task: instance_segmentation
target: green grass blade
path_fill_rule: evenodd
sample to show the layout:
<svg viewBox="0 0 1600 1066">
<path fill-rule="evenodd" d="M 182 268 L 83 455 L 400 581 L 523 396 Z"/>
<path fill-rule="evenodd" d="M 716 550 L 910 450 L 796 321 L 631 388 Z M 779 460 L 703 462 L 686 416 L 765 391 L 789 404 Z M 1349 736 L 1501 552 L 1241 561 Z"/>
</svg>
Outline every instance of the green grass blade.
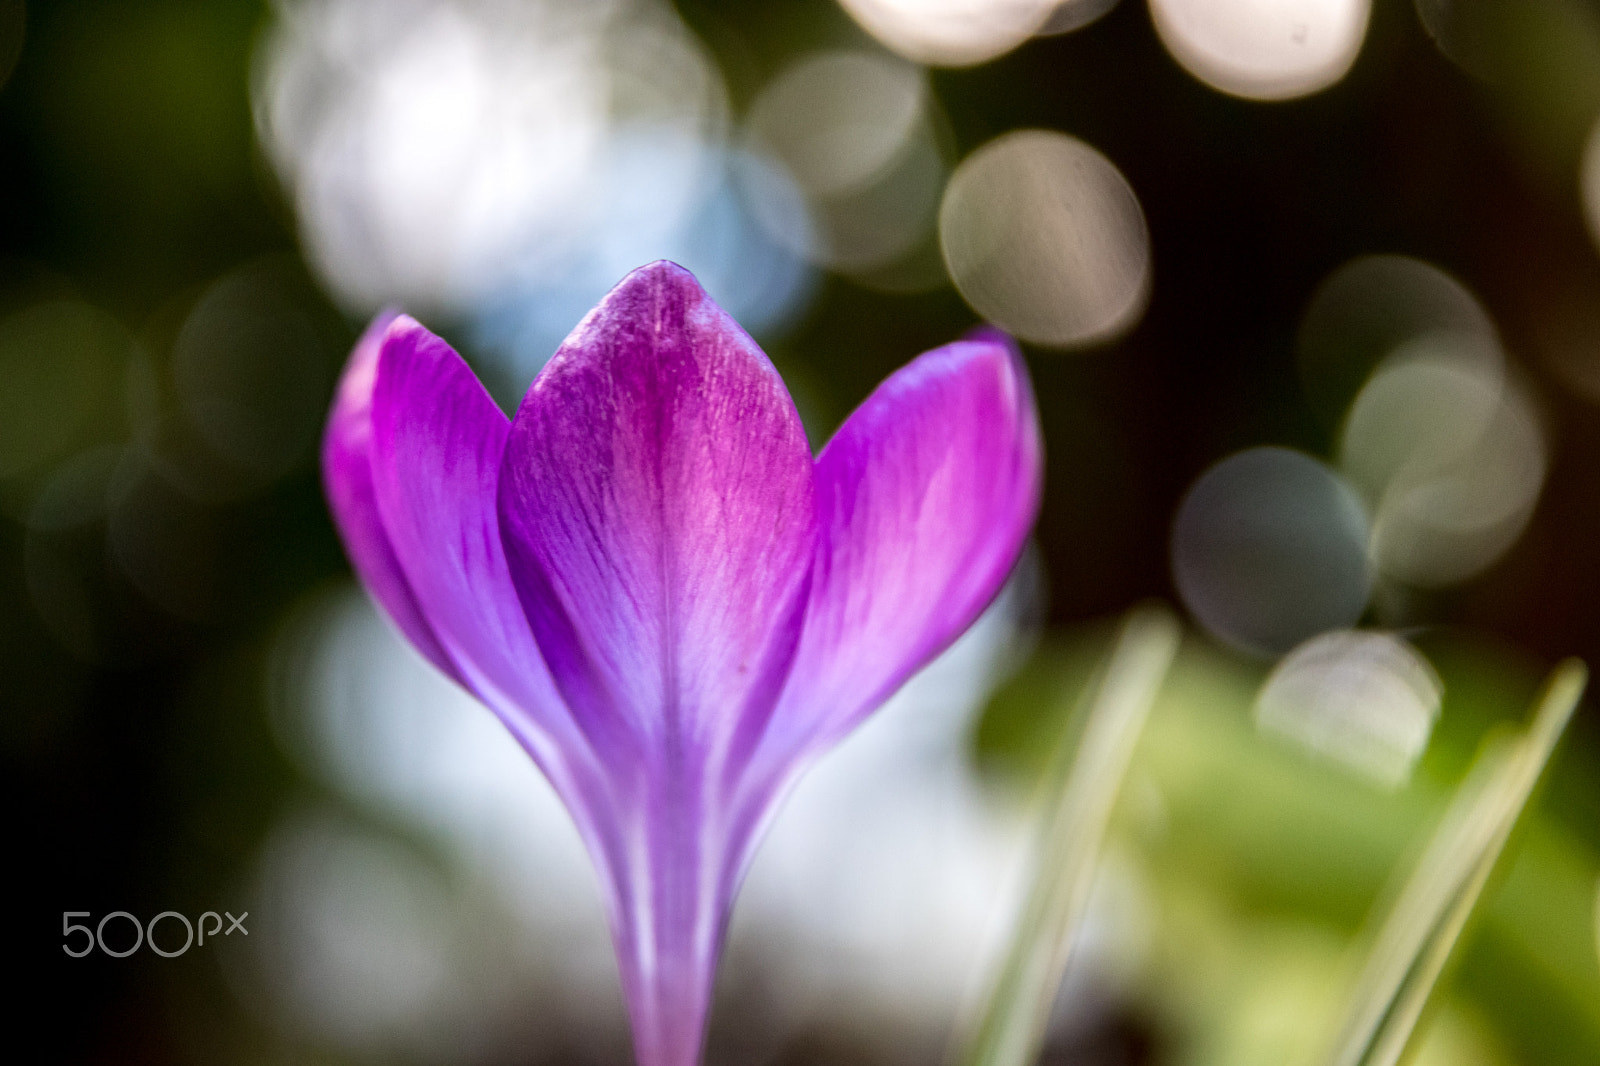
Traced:
<svg viewBox="0 0 1600 1066">
<path fill-rule="evenodd" d="M 964 1066 L 1030 1066 L 1038 1057 L 1048 1019 L 1088 899 L 1106 827 L 1139 736 L 1175 654 L 1182 633 L 1176 620 L 1165 607 L 1149 606 L 1135 610 L 1124 623 L 1111 654 L 1090 697 L 1079 743 L 1074 747 L 1063 744 L 1045 779 L 1033 879 L 998 975 L 962 1055 Z"/>
<path fill-rule="evenodd" d="M 1560 665 L 1546 684 L 1527 733 L 1485 746 L 1379 929 L 1328 1062 L 1329 1066 L 1396 1066 L 1411 1048 L 1430 998 L 1582 694 L 1587 678 L 1586 668 L 1574 659 Z"/>
</svg>

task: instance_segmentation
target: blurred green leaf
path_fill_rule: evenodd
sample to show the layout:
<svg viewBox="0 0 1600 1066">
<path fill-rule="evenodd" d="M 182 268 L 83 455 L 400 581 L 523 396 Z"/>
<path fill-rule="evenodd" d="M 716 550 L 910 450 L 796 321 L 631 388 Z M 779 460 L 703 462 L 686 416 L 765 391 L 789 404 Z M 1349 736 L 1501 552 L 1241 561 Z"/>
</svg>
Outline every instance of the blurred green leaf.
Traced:
<svg viewBox="0 0 1600 1066">
<path fill-rule="evenodd" d="M 1418 1023 L 1452 954 L 1581 696 L 1588 674 L 1580 662 L 1569 660 L 1552 675 L 1527 734 L 1514 739 L 1492 738 L 1461 788 L 1407 882 L 1380 925 L 1329 1063 L 1333 1066 L 1394 1066 L 1414 1047 Z"/>
<path fill-rule="evenodd" d="M 1314 1054 L 1319 1018 L 1336 1018 L 1346 977 L 1345 947 L 1414 843 L 1438 822 L 1484 731 L 1507 728 L 1537 692 L 1530 660 L 1476 634 L 1439 629 L 1420 643 L 1446 682 L 1443 718 L 1410 786 L 1390 794 L 1255 731 L 1249 710 L 1264 673 L 1260 666 L 1193 640 L 1185 641 L 1144 730 L 1110 828 L 1114 843 L 1139 868 L 1153 912 L 1152 944 L 1126 994 L 1173 1033 L 1174 1062 L 1210 1066 L 1275 1065 Z M 1482 924 L 1465 948 L 1450 994 L 1428 1026 L 1418 1063 L 1588 1066 L 1600 1041 L 1600 966 L 1591 947 L 1595 883 L 1600 863 L 1585 820 L 1592 773 L 1589 751 L 1573 747 L 1553 762 L 1541 809 L 1530 813 L 1504 877 L 1482 902 Z M 1110 642 L 1106 626 L 1048 634 L 1033 659 L 994 696 L 975 737 L 977 762 L 997 783 L 1036 788 L 1044 773 L 1040 747 L 1063 729 L 1066 712 L 1050 695 L 1086 689 Z"/>
<path fill-rule="evenodd" d="M 963 1060 L 971 1066 L 1029 1066 L 1039 1055 L 1050 1010 L 1088 902 L 1107 825 L 1137 741 L 1176 652 L 1180 635 L 1178 623 L 1165 608 L 1152 606 L 1137 610 L 1126 620 L 1085 712 L 1081 737 L 1076 744 L 1061 743 L 1045 781 L 1036 855 L 1037 868 L 1006 956 Z"/>
</svg>

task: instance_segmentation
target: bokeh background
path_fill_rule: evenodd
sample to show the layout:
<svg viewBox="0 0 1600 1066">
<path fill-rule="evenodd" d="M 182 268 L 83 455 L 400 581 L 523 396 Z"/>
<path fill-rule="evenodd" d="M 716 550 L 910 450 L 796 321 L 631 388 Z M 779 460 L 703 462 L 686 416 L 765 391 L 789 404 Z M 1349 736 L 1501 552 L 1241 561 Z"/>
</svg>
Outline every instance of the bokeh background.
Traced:
<svg viewBox="0 0 1600 1066">
<path fill-rule="evenodd" d="M 1543 671 L 1568 654 L 1600 664 L 1600 15 L 1592 0 L 744 0 L 0 0 L 0 755 L 13 827 L 6 866 L 27 936 L 8 1044 L 19 1062 L 626 1063 L 628 1040 L 593 880 L 564 813 L 497 725 L 402 646 L 353 583 L 321 497 L 315 451 L 334 380 L 358 328 L 383 304 L 400 304 L 453 341 L 509 406 L 572 324 L 627 270 L 659 257 L 683 262 L 762 343 L 788 380 L 815 444 L 894 367 L 988 319 L 1023 338 L 1048 441 L 1045 505 L 1030 556 L 984 622 L 808 778 L 773 831 L 737 910 L 709 1039 L 711 1063 L 929 1063 L 943 1056 L 1015 906 L 1033 788 L 1122 611 L 1155 597 L 1183 611 L 1188 637 L 1124 784 L 1085 932 L 1052 1019 L 1047 1062 L 1250 1065 L 1302 1061 L 1343 1001 L 1365 920 L 1415 855 L 1485 735 L 1523 718 Z M 1600 716 L 1583 707 L 1429 1022 L 1419 1061 L 1458 1066 L 1580 1066 L 1600 1059 Z M 56 913 L 249 911 L 248 930 L 169 957 L 63 954 Z M 120 918 L 103 931 L 112 951 L 133 938 Z"/>
</svg>

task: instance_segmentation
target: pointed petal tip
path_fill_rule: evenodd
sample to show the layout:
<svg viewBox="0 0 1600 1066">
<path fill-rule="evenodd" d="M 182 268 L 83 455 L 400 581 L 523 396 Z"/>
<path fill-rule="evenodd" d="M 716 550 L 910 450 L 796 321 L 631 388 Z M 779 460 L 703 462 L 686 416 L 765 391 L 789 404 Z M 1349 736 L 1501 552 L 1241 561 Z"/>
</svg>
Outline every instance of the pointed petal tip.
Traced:
<svg viewBox="0 0 1600 1066">
<path fill-rule="evenodd" d="M 381 333 L 378 345 L 378 362 L 385 367 L 394 367 L 396 360 L 406 363 L 415 358 L 430 344 L 437 346 L 437 350 L 430 350 L 429 354 L 436 358 L 459 358 L 453 347 L 410 315 L 396 312 L 389 320 L 386 327 Z"/>
<path fill-rule="evenodd" d="M 667 259 L 660 259 L 631 270 L 618 284 L 619 288 L 639 280 L 673 280 L 680 281 L 687 280 L 699 284 L 693 273 L 678 263 Z"/>
<path fill-rule="evenodd" d="M 690 270 L 671 260 L 661 259 L 637 268 L 626 275 L 605 295 L 578 329 L 597 316 L 636 313 L 647 307 L 663 308 L 675 305 L 692 317 L 710 316 L 747 337 L 746 332 L 721 306 Z"/>
<path fill-rule="evenodd" d="M 354 417 L 365 417 L 376 378 L 377 362 L 388 330 L 399 313 L 396 309 L 386 308 L 375 317 L 361 334 L 353 348 L 339 379 L 327 429 L 329 436 L 347 427 L 349 420 Z"/>
<path fill-rule="evenodd" d="M 371 336 L 380 339 L 392 323 L 401 318 L 411 318 L 398 305 L 388 304 L 381 308 L 375 315 L 364 332 L 363 337 Z"/>
<path fill-rule="evenodd" d="M 1032 406 L 1033 402 L 1031 378 L 1020 343 L 1010 334 L 995 326 L 985 323 L 971 329 L 948 348 L 979 346 L 985 351 L 1003 354 L 1008 365 L 1006 373 L 1011 380 L 1013 389 Z"/>
<path fill-rule="evenodd" d="M 646 329 L 649 323 L 659 328 L 663 312 L 670 319 L 702 319 L 708 316 L 747 339 L 744 332 L 709 295 L 691 272 L 677 263 L 662 259 L 634 269 L 613 286 L 574 328 L 530 387 L 529 396 L 541 388 L 545 378 L 576 354 L 595 347 L 603 336 L 621 331 Z M 580 358 L 592 356 L 592 351 Z"/>
<path fill-rule="evenodd" d="M 1010 440 L 1035 464 L 1042 461 L 1042 442 L 1037 406 L 1027 363 L 1015 338 L 997 328 L 984 324 L 963 335 L 959 340 L 921 354 L 880 385 L 884 408 L 890 410 L 940 379 L 960 383 L 959 390 L 983 389 L 985 380 L 998 387 L 997 397 L 1004 397 L 1002 422 L 994 428 L 1008 427 Z"/>
<path fill-rule="evenodd" d="M 594 367 L 603 355 L 610 361 L 630 362 L 660 344 L 669 335 L 682 340 L 693 334 L 699 336 L 698 344 L 739 350 L 756 361 L 775 387 L 782 389 L 780 377 L 759 345 L 735 319 L 727 313 L 687 268 L 664 258 L 637 268 L 623 277 L 573 329 L 529 388 L 524 404 L 556 378 L 580 365 Z"/>
<path fill-rule="evenodd" d="M 1042 459 L 1042 442 L 1036 401 L 1027 364 L 1019 342 L 1010 334 L 992 325 L 985 323 L 969 331 L 950 348 L 981 345 L 983 351 L 1003 354 L 1005 362 L 1001 372 L 1006 384 L 1007 391 L 1017 405 L 1018 425 L 1017 442 L 1023 447 L 1032 451 L 1036 462 Z"/>
<path fill-rule="evenodd" d="M 370 414 L 370 404 L 376 384 L 380 359 L 395 337 L 404 331 L 418 330 L 428 332 L 415 319 L 391 305 L 381 310 L 363 331 L 353 348 L 338 382 L 326 431 L 324 451 L 331 445 L 336 434 L 365 433 Z"/>
<path fill-rule="evenodd" d="M 624 276 L 601 300 L 595 311 L 609 306 L 630 305 L 640 299 L 654 299 L 665 293 L 692 295 L 694 302 L 709 296 L 691 271 L 672 261 L 661 259 L 636 268 Z"/>
</svg>

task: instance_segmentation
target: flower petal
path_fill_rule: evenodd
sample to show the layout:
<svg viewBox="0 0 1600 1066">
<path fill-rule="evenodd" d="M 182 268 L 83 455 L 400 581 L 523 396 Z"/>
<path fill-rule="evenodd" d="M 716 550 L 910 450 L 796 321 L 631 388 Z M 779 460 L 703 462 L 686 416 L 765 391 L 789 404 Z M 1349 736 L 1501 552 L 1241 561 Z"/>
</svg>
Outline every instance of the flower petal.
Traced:
<svg viewBox="0 0 1600 1066">
<path fill-rule="evenodd" d="M 322 460 L 325 488 L 335 523 L 357 575 L 385 613 L 417 649 L 440 670 L 459 681 L 459 676 L 422 612 L 383 525 L 374 494 L 371 460 L 372 433 L 371 406 L 381 342 L 396 314 L 387 311 L 376 318 L 358 341 L 340 379 L 323 444 Z"/>
<path fill-rule="evenodd" d="M 454 349 L 407 316 L 395 318 L 382 340 L 371 401 L 371 460 L 375 500 L 390 544 L 423 615 L 462 683 L 502 717 L 564 794 L 566 763 L 585 748 L 560 700 L 535 643 L 508 572 L 495 507 L 496 482 L 510 423 Z"/>
<path fill-rule="evenodd" d="M 890 377 L 851 415 L 818 457 L 816 466 L 819 537 L 804 633 L 769 739 L 778 753 L 818 749 L 841 737 L 966 629 L 1001 589 L 1037 516 L 1042 484 L 1042 445 L 1034 399 L 1021 356 L 1005 335 L 987 330 L 923 355 Z"/>
<path fill-rule="evenodd" d="M 614 802 L 599 756 L 565 709 L 535 644 L 508 573 L 495 506 L 495 487 L 509 422 L 455 351 L 412 320 L 389 315 L 375 322 L 351 357 L 325 447 L 330 499 L 359 573 L 400 627 L 431 661 L 487 704 L 535 760 L 569 808 L 603 879 L 627 879 L 624 850 L 609 812 Z"/>
<path fill-rule="evenodd" d="M 614 815 L 629 858 L 614 874 L 613 931 L 641 1066 L 692 1066 L 697 1060 L 724 923 L 754 823 L 732 819 L 725 799 L 743 767 L 744 747 L 759 736 L 783 683 L 798 636 L 815 534 L 812 463 L 800 422 L 785 387 L 762 352 L 681 267 L 659 262 L 629 274 L 575 330 L 532 386 L 511 427 L 499 484 L 500 517 L 512 578 L 561 693 L 585 729 L 604 737 L 608 752 L 630 746 L 633 754 L 610 765 L 619 790 Z"/>
<path fill-rule="evenodd" d="M 681 267 L 663 261 L 633 272 L 580 324 L 534 383 L 512 426 L 500 487 L 501 520 L 513 577 L 551 669 L 576 715 L 616 720 L 651 747 L 713 745 L 732 731 L 745 713 L 763 713 L 789 664 L 814 537 L 811 461 L 803 430 L 783 383 L 761 351 Z"/>
</svg>

